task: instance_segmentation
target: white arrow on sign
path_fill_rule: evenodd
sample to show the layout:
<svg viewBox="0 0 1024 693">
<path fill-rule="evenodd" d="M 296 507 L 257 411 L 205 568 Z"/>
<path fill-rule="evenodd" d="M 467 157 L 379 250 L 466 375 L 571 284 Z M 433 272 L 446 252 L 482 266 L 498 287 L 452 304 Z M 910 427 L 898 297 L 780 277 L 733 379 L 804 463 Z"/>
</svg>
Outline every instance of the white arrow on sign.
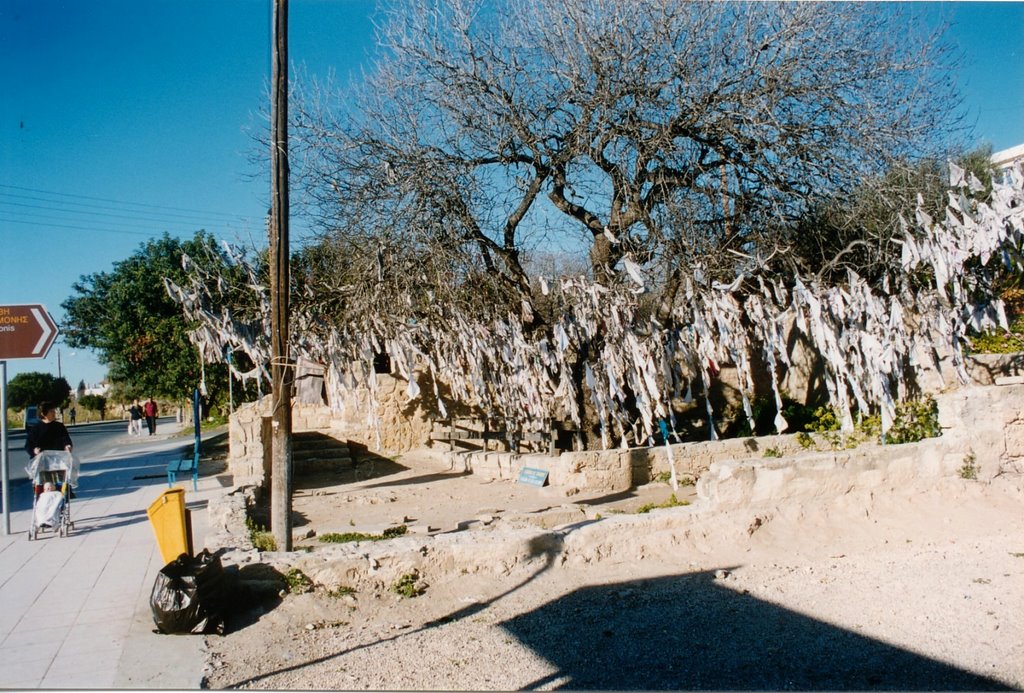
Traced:
<svg viewBox="0 0 1024 693">
<path fill-rule="evenodd" d="M 47 322 L 43 317 L 37 308 L 31 308 L 31 312 L 39 324 L 42 330 L 42 334 L 32 352 L 33 355 L 39 353 L 46 344 L 49 336 L 52 332 Z"/>
</svg>

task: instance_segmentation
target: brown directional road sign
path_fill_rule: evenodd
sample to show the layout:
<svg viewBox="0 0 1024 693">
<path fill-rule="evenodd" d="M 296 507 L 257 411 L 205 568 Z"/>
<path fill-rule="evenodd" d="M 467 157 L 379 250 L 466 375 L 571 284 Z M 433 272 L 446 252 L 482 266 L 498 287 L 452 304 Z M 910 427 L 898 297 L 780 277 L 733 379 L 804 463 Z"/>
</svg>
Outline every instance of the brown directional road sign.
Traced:
<svg viewBox="0 0 1024 693">
<path fill-rule="evenodd" d="M 44 306 L 37 304 L 32 305 L 0 305 L 0 360 L 30 358 L 44 358 L 58 335 L 59 330 Z"/>
</svg>

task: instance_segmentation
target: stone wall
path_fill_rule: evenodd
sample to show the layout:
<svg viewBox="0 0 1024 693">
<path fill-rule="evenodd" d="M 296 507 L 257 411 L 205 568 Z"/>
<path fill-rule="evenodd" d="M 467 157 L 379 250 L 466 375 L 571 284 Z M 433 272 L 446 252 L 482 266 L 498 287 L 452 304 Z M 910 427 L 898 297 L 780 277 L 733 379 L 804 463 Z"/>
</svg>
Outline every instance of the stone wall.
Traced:
<svg viewBox="0 0 1024 693">
<path fill-rule="evenodd" d="M 495 452 L 452 453 L 450 467 L 467 470 L 488 480 L 515 480 L 524 466 L 549 471 L 549 485 L 560 488 L 566 497 L 581 493 L 616 493 L 670 475 L 669 447 L 652 447 L 574 452 L 564 452 L 557 456 Z M 807 452 L 794 435 L 773 436 L 675 444 L 670 447 L 677 478 L 680 483 L 694 482 L 714 463 L 720 461 L 763 457 L 765 453 L 789 456 Z"/>
<path fill-rule="evenodd" d="M 948 464 L 957 468 L 963 464 L 964 457 L 970 453 L 979 467 L 978 478 L 986 480 L 1003 473 L 1024 473 L 1024 384 L 1015 383 L 1004 385 L 966 387 L 936 396 L 939 407 L 939 418 L 943 431 L 942 441 L 946 443 L 944 454 L 948 457 Z"/>
<path fill-rule="evenodd" d="M 572 533 L 511 526 L 480 532 L 463 532 L 402 538 L 381 542 L 340 545 L 313 552 L 259 553 L 253 549 L 244 524 L 247 507 L 258 497 L 259 488 L 240 486 L 209 502 L 212 536 L 207 539 L 206 547 L 235 549 L 224 559 L 229 563 L 266 562 L 285 572 L 294 565 L 327 589 L 345 586 L 382 592 L 399 577 L 416 569 L 427 575 L 487 572 L 507 574 L 525 568 L 536 570 L 565 561 L 590 562 L 614 556 L 634 560 L 653 551 L 676 552 L 682 538 L 697 543 L 715 541 L 711 533 L 725 527 L 723 537 L 748 533 L 751 514 L 758 506 L 772 507 L 818 499 L 828 502 L 892 488 L 921 486 L 922 480 L 958 477 L 968 460 L 977 467 L 977 477 L 982 484 L 1000 474 L 1024 474 L 1024 384 L 967 387 L 936 396 L 943 436 L 905 445 L 862 444 L 851 450 L 809 451 L 792 435 L 684 444 L 671 447 L 678 474 L 697 476 L 697 502 L 689 506 L 660 510 L 642 515 L 619 515 L 584 524 Z M 668 450 L 658 448 L 563 454 L 557 457 L 484 452 L 450 457 L 479 474 L 511 481 L 524 465 L 548 469 L 553 488 L 569 495 L 582 490 L 622 491 L 668 469 Z"/>
<path fill-rule="evenodd" d="M 985 482 L 1002 473 L 1024 473 L 1024 413 L 1020 410 L 1024 397 L 1024 385 L 974 386 L 936 395 L 942 436 L 907 445 L 862 445 L 850 450 L 808 453 L 793 457 L 720 460 L 702 475 L 697 486 L 698 496 L 719 510 L 764 502 L 800 501 L 820 497 L 835 497 L 854 491 L 896 487 L 911 484 L 922 479 L 962 475 L 969 465 L 975 468 L 976 478 Z"/>
<path fill-rule="evenodd" d="M 570 496 L 580 492 L 617 493 L 669 473 L 669 451 L 665 446 L 620 450 L 565 452 L 555 458 L 541 453 L 521 454 L 489 451 L 444 453 L 449 468 L 465 469 L 488 479 L 515 479 L 524 466 L 548 470 L 550 484 Z M 371 420 L 369 391 L 361 390 L 342 408 L 334 409 L 325 405 L 293 404 L 293 432 L 318 431 L 342 441 L 386 454 L 398 454 L 430 446 L 433 426 L 430 413 L 419 402 L 407 402 L 406 381 L 392 376 L 377 374 L 378 423 Z M 678 479 L 697 480 L 715 463 L 765 459 L 765 453 L 783 461 L 807 452 L 794 434 L 686 443 L 670 446 Z M 260 485 L 269 455 L 269 432 L 270 396 L 239 408 L 231 418 L 229 468 L 239 479 Z M 1013 423 L 1001 415 L 999 419 L 979 418 L 962 402 L 979 399 L 1003 400 L 1003 394 L 984 394 L 984 390 L 971 385 L 940 396 L 940 412 L 945 430 L 989 430 L 994 442 L 1005 424 L 1009 436 L 1015 436 Z M 988 385 L 1004 377 L 1024 373 L 1024 354 L 978 355 L 967 359 L 974 382 Z M 994 453 L 982 441 L 988 438 L 965 434 L 968 438 L 955 443 L 966 449 L 970 442 L 983 449 L 974 453 L 986 458 L 988 470 L 1021 464 L 1020 459 L 1011 457 L 995 465 L 990 460 Z M 784 383 L 807 391 L 812 374 L 805 373 Z M 859 456 L 845 454 L 831 457 L 833 465 L 851 465 Z M 935 371 L 923 375 L 933 392 L 941 383 Z M 726 367 L 721 374 L 726 381 L 734 374 Z M 965 426 L 957 425 L 955 420 L 964 420 Z M 823 457 L 813 464 L 825 464 Z"/>
<path fill-rule="evenodd" d="M 719 500 L 776 494 L 801 496 L 801 486 L 819 488 L 822 494 L 853 486 L 868 486 L 883 466 L 894 479 L 957 473 L 971 454 L 980 469 L 979 478 L 989 478 L 1004 471 L 1024 471 L 1024 417 L 1020 403 L 1024 401 L 1024 384 L 990 387 L 972 386 L 936 395 L 943 435 L 915 446 L 862 443 L 852 450 L 831 451 L 829 442 L 819 435 L 793 434 L 677 444 L 670 447 L 678 480 L 704 479 L 704 493 Z M 486 452 L 452 454 L 452 465 L 488 479 L 515 480 L 524 466 L 549 471 L 549 483 L 568 497 L 580 493 L 616 493 L 669 474 L 669 449 L 662 447 L 562 453 L 558 456 Z"/>
<path fill-rule="evenodd" d="M 377 374 L 376 398 L 379 404 L 377 425 L 371 418 L 370 393 L 365 390 L 358 391 L 352 401 L 337 409 L 324 405 L 293 403 L 292 414 L 292 432 L 316 431 L 345 442 L 384 454 L 399 454 L 425 445 L 429 442 L 433 424 L 427 413 L 419 404 L 407 402 L 406 390 L 407 382 L 389 375 Z M 271 414 L 271 397 L 267 395 L 259 401 L 240 406 L 231 417 L 229 427 L 230 442 L 229 467 L 234 474 L 244 479 L 258 479 L 262 477 L 265 462 L 269 454 L 269 429 L 265 422 Z"/>
</svg>

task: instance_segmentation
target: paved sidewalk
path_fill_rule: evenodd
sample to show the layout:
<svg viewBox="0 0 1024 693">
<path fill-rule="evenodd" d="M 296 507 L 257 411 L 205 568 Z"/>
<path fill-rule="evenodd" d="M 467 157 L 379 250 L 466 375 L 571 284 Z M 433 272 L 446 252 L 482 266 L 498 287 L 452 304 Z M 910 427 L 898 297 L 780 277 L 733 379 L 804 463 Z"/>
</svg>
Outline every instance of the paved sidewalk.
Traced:
<svg viewBox="0 0 1024 693">
<path fill-rule="evenodd" d="M 31 517 L 31 492 L 27 481 L 11 485 L 11 534 L 0 539 L 0 689 L 62 688 L 99 689 L 122 688 L 199 689 L 202 675 L 202 636 L 156 635 L 148 600 L 157 573 L 164 564 L 145 510 L 167 487 L 165 468 L 168 460 L 192 449 L 192 438 L 170 437 L 182 427 L 172 423 L 154 438 L 124 443 L 109 457 L 83 460 L 71 516 L 76 528 L 65 539 L 48 532 L 36 541 L 26 540 Z M 186 505 L 192 512 L 194 549 L 200 550 L 207 532 L 206 501 L 222 491 L 216 477 L 200 478 L 198 492 L 192 490 L 191 476 L 179 477 L 175 486 L 186 490 Z"/>
</svg>

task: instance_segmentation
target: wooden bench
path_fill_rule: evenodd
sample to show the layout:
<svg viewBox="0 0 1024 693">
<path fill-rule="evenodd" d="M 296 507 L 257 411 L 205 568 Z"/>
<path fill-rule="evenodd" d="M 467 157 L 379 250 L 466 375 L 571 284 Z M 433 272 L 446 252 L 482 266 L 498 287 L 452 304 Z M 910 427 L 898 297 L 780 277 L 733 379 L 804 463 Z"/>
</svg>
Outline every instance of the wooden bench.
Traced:
<svg viewBox="0 0 1024 693">
<path fill-rule="evenodd" d="M 576 441 L 575 449 L 582 449 L 582 444 L 579 438 L 579 432 L 571 422 L 552 421 L 549 430 L 537 432 L 508 431 L 501 428 L 491 430 L 486 420 L 478 424 L 484 429 L 479 431 L 475 426 L 457 423 L 451 419 L 434 421 L 447 429 L 431 433 L 431 439 L 447 443 L 449 452 L 454 451 L 456 445 L 467 440 L 482 440 L 485 447 L 488 440 L 498 440 L 504 443 L 509 451 L 518 453 L 520 442 L 535 442 L 546 443 L 549 455 L 556 456 L 560 453 L 557 447 L 558 433 L 562 431 L 574 434 Z"/>
<path fill-rule="evenodd" d="M 167 466 L 168 486 L 172 487 L 175 482 L 177 473 L 191 473 L 193 485 L 193 490 L 197 492 L 198 468 L 198 460 L 197 455 L 189 458 L 177 459 L 171 460 Z"/>
</svg>

